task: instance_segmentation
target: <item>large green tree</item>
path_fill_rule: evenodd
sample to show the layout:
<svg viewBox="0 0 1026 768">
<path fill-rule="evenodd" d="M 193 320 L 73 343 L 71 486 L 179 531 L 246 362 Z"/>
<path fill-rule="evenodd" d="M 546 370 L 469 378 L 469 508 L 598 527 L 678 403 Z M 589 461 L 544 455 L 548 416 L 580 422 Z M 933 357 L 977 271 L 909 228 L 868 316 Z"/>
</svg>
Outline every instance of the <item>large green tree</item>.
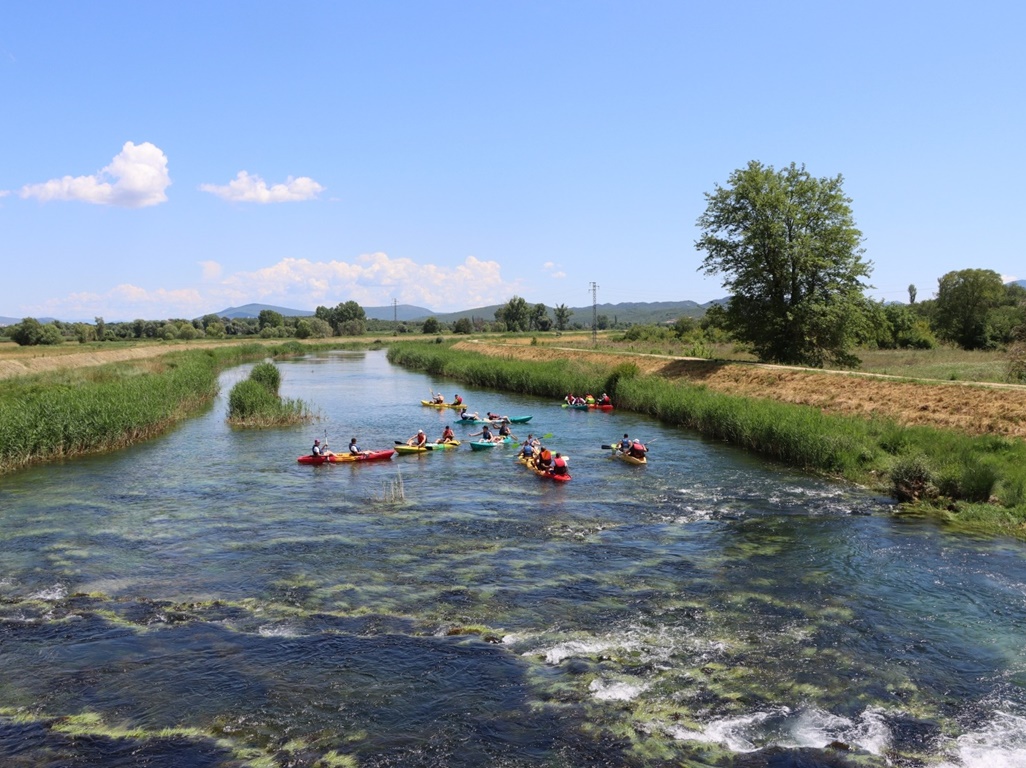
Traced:
<svg viewBox="0 0 1026 768">
<path fill-rule="evenodd" d="M 530 310 L 525 300 L 515 294 L 510 300 L 495 311 L 495 320 L 505 324 L 506 329 L 510 331 L 528 331 L 530 321 Z"/>
<path fill-rule="evenodd" d="M 854 224 L 850 201 L 842 189 L 843 177 L 815 179 L 804 167 L 793 164 L 781 171 L 754 161 L 730 174 L 728 185 L 706 194 L 707 208 L 697 221 L 702 233 L 695 246 L 707 254 L 699 270 L 709 275 L 722 274 L 731 298 L 725 314 L 734 337 L 750 345 L 760 360 L 821 367 L 828 361 L 854 367 L 860 361 L 850 352 L 865 321 L 867 306 L 862 279 L 870 274 L 872 263 L 862 260 L 861 234 Z"/>
<path fill-rule="evenodd" d="M 934 325 L 940 338 L 953 342 L 966 349 L 984 349 L 992 344 L 988 330 L 988 314 L 1005 302 L 1007 292 L 999 274 L 993 270 L 979 269 L 966 269 L 947 273 L 940 278 L 937 296 L 934 305 Z"/>
<path fill-rule="evenodd" d="M 555 319 L 555 323 L 557 330 L 562 331 L 566 330 L 569 325 L 569 321 L 574 312 L 564 304 L 560 304 L 555 307 L 554 311 Z"/>
</svg>

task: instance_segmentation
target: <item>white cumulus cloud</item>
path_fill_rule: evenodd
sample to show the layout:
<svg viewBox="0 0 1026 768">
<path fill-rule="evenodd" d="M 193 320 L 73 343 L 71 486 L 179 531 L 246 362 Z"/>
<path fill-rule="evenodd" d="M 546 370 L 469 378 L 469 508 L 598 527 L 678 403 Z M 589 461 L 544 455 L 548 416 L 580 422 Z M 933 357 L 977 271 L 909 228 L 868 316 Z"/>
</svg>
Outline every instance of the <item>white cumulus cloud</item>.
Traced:
<svg viewBox="0 0 1026 768">
<path fill-rule="evenodd" d="M 219 262 L 211 260 L 197 262 L 202 269 L 202 276 L 204 280 L 215 280 L 221 276 L 223 269 Z"/>
<path fill-rule="evenodd" d="M 172 183 L 168 173 L 167 158 L 161 149 L 148 142 L 137 145 L 130 141 L 125 143 L 120 153 L 114 157 L 110 164 L 94 175 L 73 177 L 66 176 L 41 183 L 26 185 L 19 191 L 22 198 L 35 198 L 41 201 L 64 200 L 75 200 L 101 205 L 110 205 L 131 208 L 140 208 L 159 204 L 168 200 L 164 190 Z"/>
<path fill-rule="evenodd" d="M 200 184 L 199 189 L 232 202 L 273 203 L 303 201 L 315 199 L 325 188 L 309 177 L 288 177 L 285 183 L 270 186 L 260 177 L 243 170 L 238 173 L 235 179 L 226 185 Z"/>
<path fill-rule="evenodd" d="M 352 300 L 364 306 L 390 306 L 394 298 L 399 304 L 411 304 L 442 312 L 503 303 L 523 291 L 520 282 L 504 280 L 499 262 L 482 260 L 470 256 L 454 266 L 424 264 L 378 252 L 362 255 L 350 261 L 285 258 L 260 269 L 222 274 L 223 266 L 215 261 L 199 261 L 200 277 L 193 286 L 173 288 L 145 288 L 127 282 L 102 292 L 76 293 L 26 308 L 26 315 L 76 319 L 102 316 L 110 320 L 189 318 L 248 303 L 263 303 L 308 310 Z"/>
<path fill-rule="evenodd" d="M 551 261 L 547 261 L 542 265 L 543 271 L 547 272 L 550 279 L 561 279 L 566 277 L 566 272 L 557 264 Z"/>
</svg>

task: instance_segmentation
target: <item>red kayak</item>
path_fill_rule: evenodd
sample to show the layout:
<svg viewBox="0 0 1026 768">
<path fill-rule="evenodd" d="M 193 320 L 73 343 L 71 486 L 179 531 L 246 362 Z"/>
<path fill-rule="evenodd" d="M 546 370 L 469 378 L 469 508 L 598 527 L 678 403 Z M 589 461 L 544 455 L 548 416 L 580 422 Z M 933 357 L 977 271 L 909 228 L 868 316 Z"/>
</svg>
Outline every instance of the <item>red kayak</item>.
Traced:
<svg viewBox="0 0 1026 768">
<path fill-rule="evenodd" d="M 320 456 L 306 455 L 298 457 L 297 461 L 302 464 L 307 464 L 316 465 L 328 463 L 347 463 L 363 461 L 371 461 L 389 459 L 396 452 L 391 448 L 354 455 L 350 454 L 338 454 L 330 456 Z"/>
</svg>

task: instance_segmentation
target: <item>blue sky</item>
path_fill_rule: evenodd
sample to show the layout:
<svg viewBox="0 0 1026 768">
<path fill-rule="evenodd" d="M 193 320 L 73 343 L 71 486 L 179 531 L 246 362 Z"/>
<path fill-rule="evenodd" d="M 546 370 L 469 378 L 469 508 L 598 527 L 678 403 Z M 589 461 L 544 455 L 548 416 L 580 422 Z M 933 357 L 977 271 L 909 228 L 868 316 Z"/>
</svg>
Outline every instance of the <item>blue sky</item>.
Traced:
<svg viewBox="0 0 1026 768">
<path fill-rule="evenodd" d="M 533 303 L 589 305 L 594 281 L 600 303 L 717 299 L 726 294 L 720 281 L 697 272 L 703 256 L 694 247 L 706 194 L 752 159 L 779 168 L 796 161 L 818 177 L 842 175 L 873 271 L 869 296 L 907 302 L 909 283 L 928 299 L 944 273 L 965 268 L 991 268 L 1009 279 L 1026 277 L 1023 226 L 1026 193 L 1026 5 L 1013 2 L 544 2 L 41 2 L 4 4 L 0 19 L 0 315 L 116 320 L 192 317 L 251 301 L 307 310 L 352 299 L 365 306 L 415 304 L 441 312 L 505 302 L 515 293 Z"/>
</svg>

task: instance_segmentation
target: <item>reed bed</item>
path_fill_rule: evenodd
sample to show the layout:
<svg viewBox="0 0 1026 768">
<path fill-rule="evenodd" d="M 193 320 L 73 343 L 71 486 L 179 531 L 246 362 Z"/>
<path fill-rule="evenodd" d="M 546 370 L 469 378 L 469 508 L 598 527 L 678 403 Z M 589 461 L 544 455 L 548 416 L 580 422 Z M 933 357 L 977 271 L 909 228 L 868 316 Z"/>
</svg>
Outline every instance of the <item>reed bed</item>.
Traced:
<svg viewBox="0 0 1026 768">
<path fill-rule="evenodd" d="M 248 378 L 234 385 L 229 394 L 228 403 L 228 421 L 233 427 L 244 428 L 264 428 L 310 422 L 314 418 L 307 405 L 301 399 L 282 398 L 279 393 L 281 378 L 280 370 L 272 362 L 262 362 L 253 367 Z"/>
<path fill-rule="evenodd" d="M 886 491 L 898 500 L 933 510 L 949 521 L 1026 537 L 1026 442 L 997 435 L 971 436 L 952 431 L 925 427 L 906 427 L 885 419 L 868 419 L 824 413 L 813 407 L 722 394 L 691 384 L 640 374 L 630 363 L 613 369 L 570 357 L 553 363 L 489 357 L 444 346 L 401 343 L 389 348 L 390 362 L 479 386 L 557 398 L 569 393 L 608 392 L 619 408 L 652 415 L 667 424 L 683 427 L 801 469 L 820 472 Z M 903 487 L 912 467 L 922 475 L 910 496 Z"/>
<path fill-rule="evenodd" d="M 217 375 L 226 368 L 256 359 L 309 352 L 310 348 L 288 343 L 272 347 L 250 344 L 169 353 L 159 358 L 84 368 L 62 370 L 52 374 L 16 378 L 5 382 L 0 394 L 0 473 L 35 463 L 89 453 L 119 449 L 164 432 L 178 422 L 208 407 L 217 393 Z"/>
</svg>

